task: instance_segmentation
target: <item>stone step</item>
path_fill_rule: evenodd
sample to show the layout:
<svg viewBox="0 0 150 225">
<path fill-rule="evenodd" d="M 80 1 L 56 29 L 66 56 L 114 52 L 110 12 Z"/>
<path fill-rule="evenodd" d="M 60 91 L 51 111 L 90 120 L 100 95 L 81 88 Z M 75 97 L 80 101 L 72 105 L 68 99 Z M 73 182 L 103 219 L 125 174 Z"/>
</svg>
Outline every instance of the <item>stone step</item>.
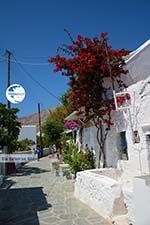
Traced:
<svg viewBox="0 0 150 225">
<path fill-rule="evenodd" d="M 127 222 L 126 215 L 123 215 L 119 216 L 113 217 L 113 221 L 112 224 L 115 225 L 129 225 Z"/>
</svg>

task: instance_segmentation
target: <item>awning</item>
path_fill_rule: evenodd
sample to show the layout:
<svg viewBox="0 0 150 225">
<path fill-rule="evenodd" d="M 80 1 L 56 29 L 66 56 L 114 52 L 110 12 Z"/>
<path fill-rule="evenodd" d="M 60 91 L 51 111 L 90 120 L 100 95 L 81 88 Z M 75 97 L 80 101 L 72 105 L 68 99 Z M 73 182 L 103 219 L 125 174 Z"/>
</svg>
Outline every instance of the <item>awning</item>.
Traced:
<svg viewBox="0 0 150 225">
<path fill-rule="evenodd" d="M 85 116 L 82 114 L 78 115 L 78 111 L 75 111 L 73 112 L 63 120 L 77 120 L 82 118 Z"/>
<path fill-rule="evenodd" d="M 68 134 L 73 132 L 73 130 L 69 129 L 70 130 L 66 130 L 62 133 L 64 133 Z"/>
</svg>

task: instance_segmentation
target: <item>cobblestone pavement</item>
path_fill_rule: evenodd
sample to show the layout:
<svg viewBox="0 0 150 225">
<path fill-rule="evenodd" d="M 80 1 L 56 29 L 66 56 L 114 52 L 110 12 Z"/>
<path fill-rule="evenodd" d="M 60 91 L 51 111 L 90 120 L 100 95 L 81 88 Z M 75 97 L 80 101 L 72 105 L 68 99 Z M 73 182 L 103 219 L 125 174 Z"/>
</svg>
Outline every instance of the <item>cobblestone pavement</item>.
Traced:
<svg viewBox="0 0 150 225">
<path fill-rule="evenodd" d="M 6 190 L 7 189 L 0 190 L 0 225 L 109 225 L 109 223 L 101 217 L 94 211 L 84 204 L 82 203 L 73 196 L 73 187 L 74 185 L 72 180 L 66 180 L 65 178 L 56 176 L 50 169 L 50 159 L 47 157 L 41 159 L 37 162 L 31 162 L 27 164 L 22 168 L 21 168 L 17 174 L 8 178 L 8 182 L 14 182 L 10 189 Z"/>
</svg>

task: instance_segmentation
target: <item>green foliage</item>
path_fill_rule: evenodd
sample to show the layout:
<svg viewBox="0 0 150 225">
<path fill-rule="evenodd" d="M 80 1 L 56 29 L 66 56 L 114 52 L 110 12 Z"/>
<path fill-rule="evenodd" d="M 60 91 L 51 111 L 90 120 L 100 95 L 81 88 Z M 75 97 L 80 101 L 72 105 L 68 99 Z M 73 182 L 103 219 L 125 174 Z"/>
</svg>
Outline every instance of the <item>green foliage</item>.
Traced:
<svg viewBox="0 0 150 225">
<path fill-rule="evenodd" d="M 64 106 L 60 106 L 55 109 L 50 111 L 49 115 L 43 127 L 43 131 L 44 135 L 43 140 L 45 145 L 47 146 L 55 144 L 56 146 L 56 147 L 60 148 L 61 146 L 60 140 L 62 132 L 64 131 L 64 120 L 65 118 L 68 114 L 67 108 Z"/>
<path fill-rule="evenodd" d="M 63 158 L 65 163 L 69 164 L 71 171 L 76 175 L 77 172 L 89 169 L 94 169 L 95 167 L 95 158 L 93 152 L 89 150 L 85 152 L 83 151 L 79 151 L 77 145 L 72 142 L 68 143 L 65 143 L 67 144 L 63 146 Z"/>
<path fill-rule="evenodd" d="M 68 137 L 65 133 L 62 133 L 61 138 L 61 143 L 62 151 L 62 155 L 64 162 L 69 164 L 69 161 L 71 161 L 71 157 L 72 151 L 68 142 L 68 141 L 71 142 L 72 142 L 72 139 Z"/>
<path fill-rule="evenodd" d="M 61 122 L 63 125 L 65 117 L 67 117 L 69 113 L 67 110 L 68 109 L 64 106 L 58 106 L 60 107 L 56 107 L 54 110 L 50 110 L 49 113 L 48 119 L 51 120 Z"/>
<path fill-rule="evenodd" d="M 48 146 L 51 145 L 55 144 L 58 148 L 60 145 L 60 140 L 61 134 L 64 130 L 64 127 L 62 123 L 56 120 L 51 120 L 53 119 L 49 118 L 46 121 L 45 125 L 43 127 L 45 141 Z"/>
<path fill-rule="evenodd" d="M 68 100 L 67 95 L 68 93 L 67 92 L 61 96 L 60 100 L 63 105 L 63 106 L 67 106 L 68 104 Z"/>
<path fill-rule="evenodd" d="M 19 110 L 17 108 L 13 108 L 9 109 L 4 104 L 0 103 L 0 145 L 2 149 L 4 145 L 5 146 L 8 146 L 9 152 L 11 152 L 15 150 L 17 145 L 17 141 L 21 125 L 20 122 L 17 121 L 17 117 L 16 115 Z"/>
<path fill-rule="evenodd" d="M 24 151 L 31 150 L 31 145 L 33 145 L 33 141 L 28 139 L 23 139 L 25 140 L 18 141 L 17 147 L 17 151 Z"/>
<path fill-rule="evenodd" d="M 49 147 L 49 143 L 48 145 L 47 140 L 45 136 L 42 136 L 42 148 L 47 147 Z M 36 142 L 37 140 L 36 146 L 40 148 L 41 147 L 40 140 L 40 136 L 36 136 Z"/>
<path fill-rule="evenodd" d="M 59 163 L 57 162 L 52 162 L 52 167 L 54 170 L 58 170 L 59 168 Z"/>
<path fill-rule="evenodd" d="M 71 89 L 68 89 L 60 98 L 60 102 L 61 102 L 63 106 L 61 106 L 65 108 L 67 112 L 66 116 L 68 116 L 72 111 L 72 107 L 71 109 L 70 104 L 68 98 L 68 97 L 71 92 Z"/>
<path fill-rule="evenodd" d="M 95 167 L 95 158 L 94 153 L 90 150 L 89 150 L 85 152 L 81 151 L 80 155 L 81 153 L 81 168 L 83 168 L 83 170 L 90 169 L 94 169 Z"/>
<path fill-rule="evenodd" d="M 71 171 L 76 175 L 77 172 L 80 171 L 84 170 L 84 167 L 83 169 L 81 164 L 82 162 L 82 156 L 81 158 L 82 153 L 78 151 L 78 149 L 76 145 L 72 143 L 71 143 L 69 147 L 72 149 L 69 151 L 72 151 L 70 165 Z"/>
</svg>

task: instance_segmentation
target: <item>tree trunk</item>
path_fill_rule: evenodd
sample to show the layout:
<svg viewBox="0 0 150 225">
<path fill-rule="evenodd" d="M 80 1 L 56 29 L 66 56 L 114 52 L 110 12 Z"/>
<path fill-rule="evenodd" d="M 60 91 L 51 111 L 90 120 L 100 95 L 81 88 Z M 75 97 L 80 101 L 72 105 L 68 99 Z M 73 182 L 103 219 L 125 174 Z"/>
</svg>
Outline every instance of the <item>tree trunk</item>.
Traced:
<svg viewBox="0 0 150 225">
<path fill-rule="evenodd" d="M 80 130 L 80 138 L 81 150 L 83 147 L 83 127 L 81 127 Z"/>
<path fill-rule="evenodd" d="M 106 155 L 104 147 L 103 146 L 103 151 L 102 149 L 103 155 L 103 168 L 106 168 L 107 164 L 106 163 Z"/>
<path fill-rule="evenodd" d="M 100 168 L 101 154 L 102 156 L 101 146 L 100 135 L 100 131 L 101 127 L 98 127 L 97 130 L 97 141 L 99 145 L 99 150 L 98 163 L 98 168 Z"/>
<path fill-rule="evenodd" d="M 99 147 L 99 151 L 98 164 L 98 168 L 100 168 L 101 155 L 101 149 Z"/>
<path fill-rule="evenodd" d="M 99 151 L 98 164 L 98 168 L 100 168 L 100 162 L 103 155 L 103 167 L 104 169 L 107 165 L 106 160 L 105 145 L 105 142 L 108 134 L 108 130 L 103 133 L 103 127 L 101 123 L 99 127 L 97 127 L 97 141 L 99 145 Z"/>
</svg>

